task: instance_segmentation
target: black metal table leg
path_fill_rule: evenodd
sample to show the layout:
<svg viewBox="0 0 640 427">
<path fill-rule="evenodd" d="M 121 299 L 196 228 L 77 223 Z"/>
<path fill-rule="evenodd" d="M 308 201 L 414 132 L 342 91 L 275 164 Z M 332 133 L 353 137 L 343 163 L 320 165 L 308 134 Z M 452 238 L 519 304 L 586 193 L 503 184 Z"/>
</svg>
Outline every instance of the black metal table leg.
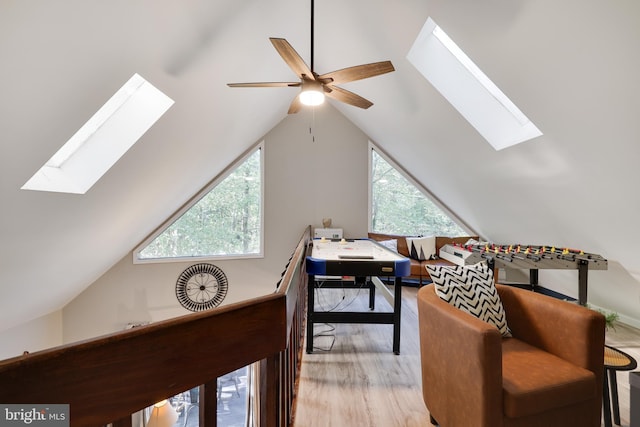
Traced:
<svg viewBox="0 0 640 427">
<path fill-rule="evenodd" d="M 308 293 L 307 297 L 308 301 L 307 310 L 307 335 L 306 352 L 309 354 L 313 352 L 314 319 L 313 316 L 315 303 L 314 298 L 316 286 L 315 279 L 315 275 L 309 275 L 308 280 Z"/>
<path fill-rule="evenodd" d="M 612 411 L 613 413 L 613 422 L 617 425 L 621 425 L 619 408 L 618 393 L 617 380 L 616 371 L 612 370 L 608 370 L 609 378 Z"/>
<path fill-rule="evenodd" d="M 530 282 L 531 290 L 535 292 L 536 288 L 539 283 L 539 274 L 538 269 L 530 269 L 529 271 L 530 279 L 529 284 Z"/>
<path fill-rule="evenodd" d="M 610 402 L 609 387 L 607 377 L 608 371 L 609 370 L 605 369 L 605 374 L 603 380 L 603 411 L 604 427 L 612 427 L 611 414 Z"/>
<path fill-rule="evenodd" d="M 583 306 L 585 306 L 587 302 L 587 293 L 588 271 L 588 260 L 580 260 L 578 265 L 579 281 L 579 290 L 578 303 Z"/>
<path fill-rule="evenodd" d="M 400 355 L 400 334 L 401 326 L 400 328 L 401 316 L 402 290 L 402 277 L 395 277 L 394 294 L 394 321 L 393 344 L 393 351 L 396 355 Z"/>
</svg>

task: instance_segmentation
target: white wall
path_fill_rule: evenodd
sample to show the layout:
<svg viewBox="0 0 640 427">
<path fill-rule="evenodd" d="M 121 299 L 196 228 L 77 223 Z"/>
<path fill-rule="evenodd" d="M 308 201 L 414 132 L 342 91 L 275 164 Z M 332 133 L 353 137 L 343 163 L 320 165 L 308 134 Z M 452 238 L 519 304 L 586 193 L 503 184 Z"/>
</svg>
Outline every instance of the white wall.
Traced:
<svg viewBox="0 0 640 427">
<path fill-rule="evenodd" d="M 588 302 L 591 307 L 619 313 L 619 321 L 640 329 L 640 286 L 637 278 L 632 276 L 620 263 L 614 260 L 608 260 L 608 270 L 589 270 L 588 275 Z M 540 270 L 540 285 L 574 298 L 578 298 L 578 270 Z"/>
<path fill-rule="evenodd" d="M 367 136 L 328 104 L 314 113 L 305 112 L 289 116 L 265 136 L 265 259 L 211 261 L 224 270 L 229 282 L 229 290 L 223 305 L 272 292 L 296 244 L 307 226 L 321 226 L 322 217 L 332 217 L 334 227 L 344 227 L 346 237 L 361 237 L 367 234 Z M 175 283 L 179 275 L 190 263 L 133 264 L 131 252 L 63 309 L 64 342 L 67 343 L 121 330 L 130 322 L 152 322 L 190 313 L 179 305 L 175 296 Z"/>
<path fill-rule="evenodd" d="M 18 326 L 1 332 L 0 335 L 0 360 L 8 358 L 22 355 L 24 351 L 34 352 L 62 344 L 62 311 L 59 310 Z"/>
</svg>

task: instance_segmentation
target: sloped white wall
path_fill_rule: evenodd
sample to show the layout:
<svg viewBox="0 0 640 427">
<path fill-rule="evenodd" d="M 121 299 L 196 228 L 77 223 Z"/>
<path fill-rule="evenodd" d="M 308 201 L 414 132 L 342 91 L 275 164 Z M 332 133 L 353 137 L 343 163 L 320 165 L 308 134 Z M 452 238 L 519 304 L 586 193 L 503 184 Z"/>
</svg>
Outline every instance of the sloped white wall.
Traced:
<svg viewBox="0 0 640 427">
<path fill-rule="evenodd" d="M 62 309 L 54 312 L 18 326 L 1 332 L 0 335 L 0 360 L 22 355 L 25 350 L 31 353 L 48 348 L 56 346 L 61 344 L 63 335 L 62 326 Z"/>
<path fill-rule="evenodd" d="M 343 227 L 347 236 L 354 237 L 365 236 L 367 231 L 367 136 L 328 104 L 314 113 L 304 112 L 286 118 L 265 136 L 265 259 L 210 261 L 223 269 L 229 280 L 229 291 L 223 305 L 272 292 L 298 240 L 308 225 L 320 226 L 323 217 L 331 217 L 335 227 Z M 175 298 L 175 283 L 178 276 L 190 263 L 133 264 L 131 252 L 63 309 L 64 342 L 67 343 L 121 330 L 129 323 L 151 322 L 187 314 Z"/>
<path fill-rule="evenodd" d="M 444 0 L 430 0 L 426 2 L 429 14 L 489 77 L 545 133 L 541 137 L 501 151 L 494 151 L 483 139 L 419 73 L 403 72 L 403 85 L 387 94 L 395 98 L 377 102 L 373 117 L 366 112 L 349 113 L 350 119 L 364 130 L 390 155 L 479 233 L 494 242 L 567 246 L 602 255 L 609 260 L 609 270 L 589 273 L 589 303 L 618 312 L 626 322 L 640 327 L 640 261 L 638 257 L 636 224 L 640 205 L 636 187 L 640 180 L 638 132 L 640 50 L 633 47 L 640 39 L 640 3 L 628 1 L 605 3 L 589 0 L 518 2 L 460 2 Z M 541 273 L 540 280 L 543 285 L 572 296 L 577 296 L 577 272 L 551 270 Z M 404 84 L 411 88 L 406 97 L 399 97 Z M 409 64 L 393 61 L 400 68 Z"/>
</svg>

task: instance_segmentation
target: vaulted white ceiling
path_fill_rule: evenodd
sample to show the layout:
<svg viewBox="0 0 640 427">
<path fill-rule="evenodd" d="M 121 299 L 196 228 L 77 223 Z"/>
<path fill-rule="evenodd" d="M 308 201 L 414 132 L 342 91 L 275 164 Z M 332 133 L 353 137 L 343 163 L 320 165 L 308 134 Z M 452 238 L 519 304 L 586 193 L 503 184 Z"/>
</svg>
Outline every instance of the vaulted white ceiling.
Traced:
<svg viewBox="0 0 640 427">
<path fill-rule="evenodd" d="M 310 54 L 309 2 L 297 0 L 116 0 L 105 2 L 80 0 L 0 0 L 0 331 L 63 306 L 122 257 L 226 165 L 285 117 L 288 105 L 298 91 L 294 88 L 244 90 L 227 88 L 226 82 L 289 81 L 295 78 L 268 41 L 269 37 L 285 37 L 307 62 Z M 607 256 L 620 284 L 617 290 L 627 296 L 611 303 L 620 311 L 630 313 L 640 304 L 637 217 L 640 205 L 636 183 L 640 182 L 639 156 L 640 114 L 640 5 L 633 0 L 502 1 L 446 0 L 316 0 L 315 70 L 320 73 L 364 63 L 391 59 L 397 72 L 343 86 L 375 102 L 368 111 L 340 104 L 333 105 L 481 234 L 495 240 L 574 245 Z M 138 73 L 176 101 L 160 121 L 84 196 L 19 190 L 34 172 L 134 73 Z M 542 137 L 496 153 L 408 62 L 406 55 L 428 16 L 432 17 L 544 133 Z M 607 288 L 601 287 L 601 302 L 606 303 Z"/>
</svg>

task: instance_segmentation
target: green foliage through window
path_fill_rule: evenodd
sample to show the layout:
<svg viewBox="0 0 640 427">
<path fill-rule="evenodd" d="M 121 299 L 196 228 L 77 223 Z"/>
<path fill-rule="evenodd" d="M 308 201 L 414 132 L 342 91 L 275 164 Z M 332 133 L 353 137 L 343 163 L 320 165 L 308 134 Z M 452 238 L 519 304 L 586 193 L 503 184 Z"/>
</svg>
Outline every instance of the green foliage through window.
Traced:
<svg viewBox="0 0 640 427">
<path fill-rule="evenodd" d="M 410 182 L 395 168 L 372 149 L 371 166 L 371 231 L 381 233 L 414 236 L 422 235 L 427 236 L 435 235 L 440 236 L 463 236 L 468 234 L 414 185 Z"/>
<path fill-rule="evenodd" d="M 262 192 L 261 149 L 258 149 L 242 163 L 145 247 L 138 254 L 138 259 L 148 259 L 246 255 L 259 254 L 261 249 L 261 220 Z"/>
</svg>

